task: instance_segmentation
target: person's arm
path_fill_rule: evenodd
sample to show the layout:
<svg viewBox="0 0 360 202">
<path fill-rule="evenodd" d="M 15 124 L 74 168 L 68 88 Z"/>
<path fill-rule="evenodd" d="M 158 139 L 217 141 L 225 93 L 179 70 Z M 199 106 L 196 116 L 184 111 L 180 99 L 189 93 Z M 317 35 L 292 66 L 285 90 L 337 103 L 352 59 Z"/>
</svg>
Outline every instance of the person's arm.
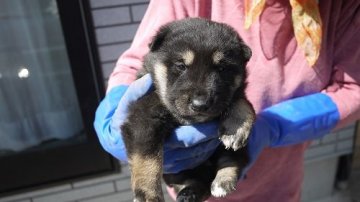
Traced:
<svg viewBox="0 0 360 202">
<path fill-rule="evenodd" d="M 328 86 L 322 92 L 312 96 L 307 96 L 312 99 L 304 99 L 304 103 L 309 106 L 305 106 L 302 110 L 309 113 L 308 117 L 310 118 L 314 117 L 310 123 L 316 128 L 316 126 L 326 123 L 323 128 L 325 132 L 329 131 L 331 129 L 336 129 L 341 128 L 359 119 L 360 119 L 360 36 L 360 11 L 359 13 L 360 3 L 344 2 L 342 7 L 344 8 L 336 25 L 335 40 L 333 57 L 332 72 L 331 80 Z M 301 111 L 291 111 L 292 109 L 296 109 L 299 102 L 294 102 L 294 104 L 290 104 L 287 113 L 293 117 L 297 115 L 294 113 Z M 331 123 L 331 117 L 336 109 L 339 117 L 337 123 Z M 310 134 L 319 134 L 321 130 L 315 130 L 308 133 Z M 322 119 L 315 119 L 316 114 L 323 114 Z M 285 104 L 284 106 L 281 110 L 287 110 Z M 274 145 L 286 144 L 286 142 L 280 143 Z M 331 126 L 327 130 L 326 125 Z"/>
<path fill-rule="evenodd" d="M 346 9 L 342 11 L 341 16 L 337 25 L 337 29 L 335 39 L 336 40 L 334 50 L 334 66 L 332 79 L 330 85 L 323 92 L 331 98 L 337 106 L 340 114 L 340 120 L 336 127 L 336 128 L 340 128 L 360 118 L 360 43 L 360 2 L 353 3 L 349 1 L 343 4 L 348 4 L 343 6 Z"/>
<path fill-rule="evenodd" d="M 336 33 L 334 49 L 333 68 L 331 82 L 322 92 L 282 102 L 267 109 L 261 112 L 250 137 L 248 148 L 250 156 L 250 163 L 244 173 L 251 167 L 264 147 L 272 147 L 287 146 L 322 137 L 327 134 L 332 130 L 341 128 L 359 119 L 360 119 L 360 39 L 360 2 L 356 5 L 348 6 L 343 6 L 344 10 L 337 24 L 338 28 Z"/>
</svg>

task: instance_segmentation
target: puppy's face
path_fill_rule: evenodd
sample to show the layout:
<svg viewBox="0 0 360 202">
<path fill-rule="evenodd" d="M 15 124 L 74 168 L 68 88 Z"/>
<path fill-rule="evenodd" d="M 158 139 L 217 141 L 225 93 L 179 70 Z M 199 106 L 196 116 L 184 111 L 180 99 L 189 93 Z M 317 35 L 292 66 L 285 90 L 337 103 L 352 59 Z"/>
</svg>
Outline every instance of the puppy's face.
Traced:
<svg viewBox="0 0 360 202">
<path fill-rule="evenodd" d="M 201 19 L 185 19 L 187 20 L 176 21 L 161 28 L 150 46 L 150 52 L 145 58 L 145 66 L 152 74 L 157 91 L 162 101 L 171 112 L 179 119 L 183 122 L 189 123 L 206 121 L 218 116 L 227 109 L 235 93 L 239 89 L 244 89 L 246 75 L 245 66 L 251 55 L 251 51 L 243 42 L 234 30 L 226 25 Z"/>
</svg>

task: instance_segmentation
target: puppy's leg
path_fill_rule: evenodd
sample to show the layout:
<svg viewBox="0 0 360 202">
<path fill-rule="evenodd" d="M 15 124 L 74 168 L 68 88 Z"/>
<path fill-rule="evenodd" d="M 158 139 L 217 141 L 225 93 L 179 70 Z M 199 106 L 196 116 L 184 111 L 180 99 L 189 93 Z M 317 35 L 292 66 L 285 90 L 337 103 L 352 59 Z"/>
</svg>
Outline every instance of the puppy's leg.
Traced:
<svg viewBox="0 0 360 202">
<path fill-rule="evenodd" d="M 121 128 L 124 141 L 126 147 L 131 175 L 131 183 L 134 194 L 134 201 L 139 202 L 160 202 L 164 201 L 161 184 L 163 159 L 163 144 L 166 134 L 170 134 L 172 127 L 172 120 L 168 113 L 161 104 L 155 93 L 152 93 L 143 97 L 129 106 L 129 112 L 128 119 Z"/>
<path fill-rule="evenodd" d="M 236 189 L 237 181 L 239 180 L 242 170 L 245 166 L 247 164 L 248 160 L 245 148 L 235 151 L 227 150 L 223 147 L 218 149 L 216 156 L 217 156 L 217 171 L 216 176 L 211 185 L 211 194 L 215 197 L 224 197 Z"/>
<path fill-rule="evenodd" d="M 255 113 L 253 108 L 250 102 L 244 98 L 240 98 L 234 103 L 233 103 L 225 117 L 222 119 L 219 131 L 220 137 L 221 140 L 227 149 L 231 148 L 235 151 L 245 146 L 247 142 L 251 128 L 255 120 Z"/>
<path fill-rule="evenodd" d="M 134 195 L 134 202 L 160 202 L 164 201 L 161 184 L 162 170 L 162 140 L 157 139 L 158 137 L 153 133 L 157 130 L 152 130 L 146 131 L 145 127 L 139 122 L 136 121 L 138 128 L 133 128 L 137 126 L 130 124 L 123 124 L 122 129 L 123 135 L 127 151 L 129 166 L 131 174 L 131 185 Z"/>
<path fill-rule="evenodd" d="M 132 189 L 134 192 L 135 198 L 134 196 L 134 201 L 139 202 L 145 201 L 148 202 L 159 202 L 164 201 L 161 184 L 161 178 L 162 174 L 161 170 L 162 160 L 157 156 L 145 156 L 138 154 L 133 154 L 129 159 L 129 163 L 131 170 L 131 181 Z"/>
</svg>

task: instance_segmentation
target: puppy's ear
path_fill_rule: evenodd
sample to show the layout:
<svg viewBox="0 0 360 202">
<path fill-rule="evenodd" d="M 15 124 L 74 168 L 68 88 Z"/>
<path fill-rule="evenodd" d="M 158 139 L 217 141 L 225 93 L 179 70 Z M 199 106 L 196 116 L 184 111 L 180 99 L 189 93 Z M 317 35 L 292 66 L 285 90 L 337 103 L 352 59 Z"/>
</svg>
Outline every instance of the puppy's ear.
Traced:
<svg viewBox="0 0 360 202">
<path fill-rule="evenodd" d="M 251 51 L 250 47 L 249 47 L 244 43 L 242 43 L 242 49 L 244 57 L 244 58 L 246 61 L 247 62 L 249 61 L 252 55 L 252 51 Z"/>
<path fill-rule="evenodd" d="M 166 26 L 162 26 L 164 27 L 161 27 L 159 31 L 157 33 L 153 38 L 149 45 L 150 51 L 154 51 L 158 50 L 161 46 L 163 42 L 164 41 L 166 36 L 169 32 L 169 28 Z"/>
<path fill-rule="evenodd" d="M 250 59 L 252 55 L 252 52 L 249 46 L 246 45 L 242 38 L 238 35 L 237 34 L 237 39 L 240 45 L 243 57 L 243 60 L 244 58 L 245 62 L 248 62 Z"/>
</svg>

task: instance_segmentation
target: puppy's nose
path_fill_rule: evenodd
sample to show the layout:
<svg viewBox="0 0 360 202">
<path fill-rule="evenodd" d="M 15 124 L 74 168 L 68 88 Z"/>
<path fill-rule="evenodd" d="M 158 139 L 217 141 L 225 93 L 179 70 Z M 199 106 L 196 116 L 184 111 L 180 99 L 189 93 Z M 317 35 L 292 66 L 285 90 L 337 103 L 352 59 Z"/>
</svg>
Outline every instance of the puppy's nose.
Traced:
<svg viewBox="0 0 360 202">
<path fill-rule="evenodd" d="M 208 100 L 206 96 L 198 96 L 194 97 L 191 101 L 191 109 L 198 112 L 204 111 L 208 109 L 210 105 L 210 101 Z"/>
</svg>

